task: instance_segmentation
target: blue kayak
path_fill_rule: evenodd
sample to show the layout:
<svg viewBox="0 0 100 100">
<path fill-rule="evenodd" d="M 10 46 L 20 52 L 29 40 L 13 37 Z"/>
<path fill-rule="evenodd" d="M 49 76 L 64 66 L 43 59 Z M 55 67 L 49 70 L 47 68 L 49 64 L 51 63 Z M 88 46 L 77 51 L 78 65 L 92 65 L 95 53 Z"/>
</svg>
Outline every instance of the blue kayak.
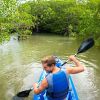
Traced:
<svg viewBox="0 0 100 100">
<path fill-rule="evenodd" d="M 73 82 L 71 75 L 69 75 L 69 88 L 70 86 L 69 91 L 66 97 L 66 100 L 79 100 L 78 97 L 78 95 Z M 44 91 L 37 95 L 35 93 L 33 96 L 33 100 L 47 100 L 46 95 L 46 90 L 44 90 Z M 43 70 L 41 74 L 38 82 L 40 82 L 44 79 L 47 74 L 44 70 Z M 56 66 L 59 67 L 63 64 L 63 61 L 57 58 L 56 59 Z M 66 68 L 64 67 L 66 66 L 62 66 L 62 69 Z"/>
</svg>

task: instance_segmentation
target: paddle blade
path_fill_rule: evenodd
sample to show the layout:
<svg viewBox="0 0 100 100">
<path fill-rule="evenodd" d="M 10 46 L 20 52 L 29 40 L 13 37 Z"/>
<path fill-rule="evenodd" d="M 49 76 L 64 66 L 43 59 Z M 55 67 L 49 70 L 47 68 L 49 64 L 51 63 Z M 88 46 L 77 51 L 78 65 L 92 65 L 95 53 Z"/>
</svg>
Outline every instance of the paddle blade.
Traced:
<svg viewBox="0 0 100 100">
<path fill-rule="evenodd" d="M 77 54 L 82 53 L 86 51 L 91 48 L 94 44 L 94 39 L 92 38 L 88 38 L 87 40 L 83 41 L 78 50 Z"/>
<path fill-rule="evenodd" d="M 18 93 L 17 96 L 20 97 L 28 97 L 31 90 L 30 88 L 30 90 L 26 90 Z"/>
</svg>

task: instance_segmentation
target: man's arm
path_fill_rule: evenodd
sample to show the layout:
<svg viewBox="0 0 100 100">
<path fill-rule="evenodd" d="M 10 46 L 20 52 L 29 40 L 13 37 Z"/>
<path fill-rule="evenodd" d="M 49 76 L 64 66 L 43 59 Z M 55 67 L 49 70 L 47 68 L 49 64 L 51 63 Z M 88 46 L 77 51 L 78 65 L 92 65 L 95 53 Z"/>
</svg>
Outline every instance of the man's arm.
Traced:
<svg viewBox="0 0 100 100">
<path fill-rule="evenodd" d="M 75 63 L 75 67 L 67 67 L 66 71 L 67 71 L 68 74 L 74 74 L 79 73 L 84 71 L 84 66 L 78 61 L 80 60 L 77 60 L 75 56 L 73 56 L 73 55 L 69 57 L 69 60 L 74 62 Z"/>
<path fill-rule="evenodd" d="M 33 85 L 34 89 L 34 93 L 37 94 L 38 94 L 44 90 L 48 87 L 48 84 L 46 79 L 47 78 L 43 79 L 39 87 L 38 88 L 38 84 L 36 83 Z"/>
</svg>

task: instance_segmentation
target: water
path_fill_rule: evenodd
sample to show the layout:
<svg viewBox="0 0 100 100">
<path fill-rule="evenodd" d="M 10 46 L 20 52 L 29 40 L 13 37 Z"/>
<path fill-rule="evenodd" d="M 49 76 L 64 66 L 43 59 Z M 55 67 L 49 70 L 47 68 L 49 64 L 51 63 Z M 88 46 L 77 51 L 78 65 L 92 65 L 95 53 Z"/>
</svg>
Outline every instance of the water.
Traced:
<svg viewBox="0 0 100 100">
<path fill-rule="evenodd" d="M 13 96 L 20 91 L 31 88 L 33 83 L 37 81 L 42 70 L 42 67 L 40 62 L 42 57 L 46 56 L 47 55 L 56 55 L 63 59 L 64 60 L 66 60 L 69 55 L 74 54 L 75 54 L 80 44 L 80 41 L 77 41 L 73 38 L 68 38 L 59 36 L 51 35 L 53 36 L 37 35 L 35 36 L 33 36 L 26 40 L 21 41 L 17 41 L 16 39 L 12 37 L 10 41 L 10 42 L 0 45 L 0 100 L 12 100 Z M 100 49 L 99 49 L 95 47 L 85 53 L 78 56 L 79 60 L 85 65 L 85 71 L 82 73 L 76 75 L 72 75 L 77 91 L 79 95 L 80 100 L 100 100 L 100 66 Z M 24 99 L 25 100 L 31 100 L 32 98 L 32 91 L 29 97 Z M 22 99 L 17 99 L 20 100 L 24 100 Z"/>
</svg>

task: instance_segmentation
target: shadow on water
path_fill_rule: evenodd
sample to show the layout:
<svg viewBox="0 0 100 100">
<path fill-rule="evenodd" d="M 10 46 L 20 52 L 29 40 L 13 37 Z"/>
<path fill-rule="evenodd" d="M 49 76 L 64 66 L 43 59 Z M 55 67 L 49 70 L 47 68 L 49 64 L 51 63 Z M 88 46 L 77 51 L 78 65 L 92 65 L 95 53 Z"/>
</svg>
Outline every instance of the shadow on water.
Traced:
<svg viewBox="0 0 100 100">
<path fill-rule="evenodd" d="M 16 96 L 15 96 L 11 99 L 14 100 L 24 100 L 24 98 Z"/>
</svg>

